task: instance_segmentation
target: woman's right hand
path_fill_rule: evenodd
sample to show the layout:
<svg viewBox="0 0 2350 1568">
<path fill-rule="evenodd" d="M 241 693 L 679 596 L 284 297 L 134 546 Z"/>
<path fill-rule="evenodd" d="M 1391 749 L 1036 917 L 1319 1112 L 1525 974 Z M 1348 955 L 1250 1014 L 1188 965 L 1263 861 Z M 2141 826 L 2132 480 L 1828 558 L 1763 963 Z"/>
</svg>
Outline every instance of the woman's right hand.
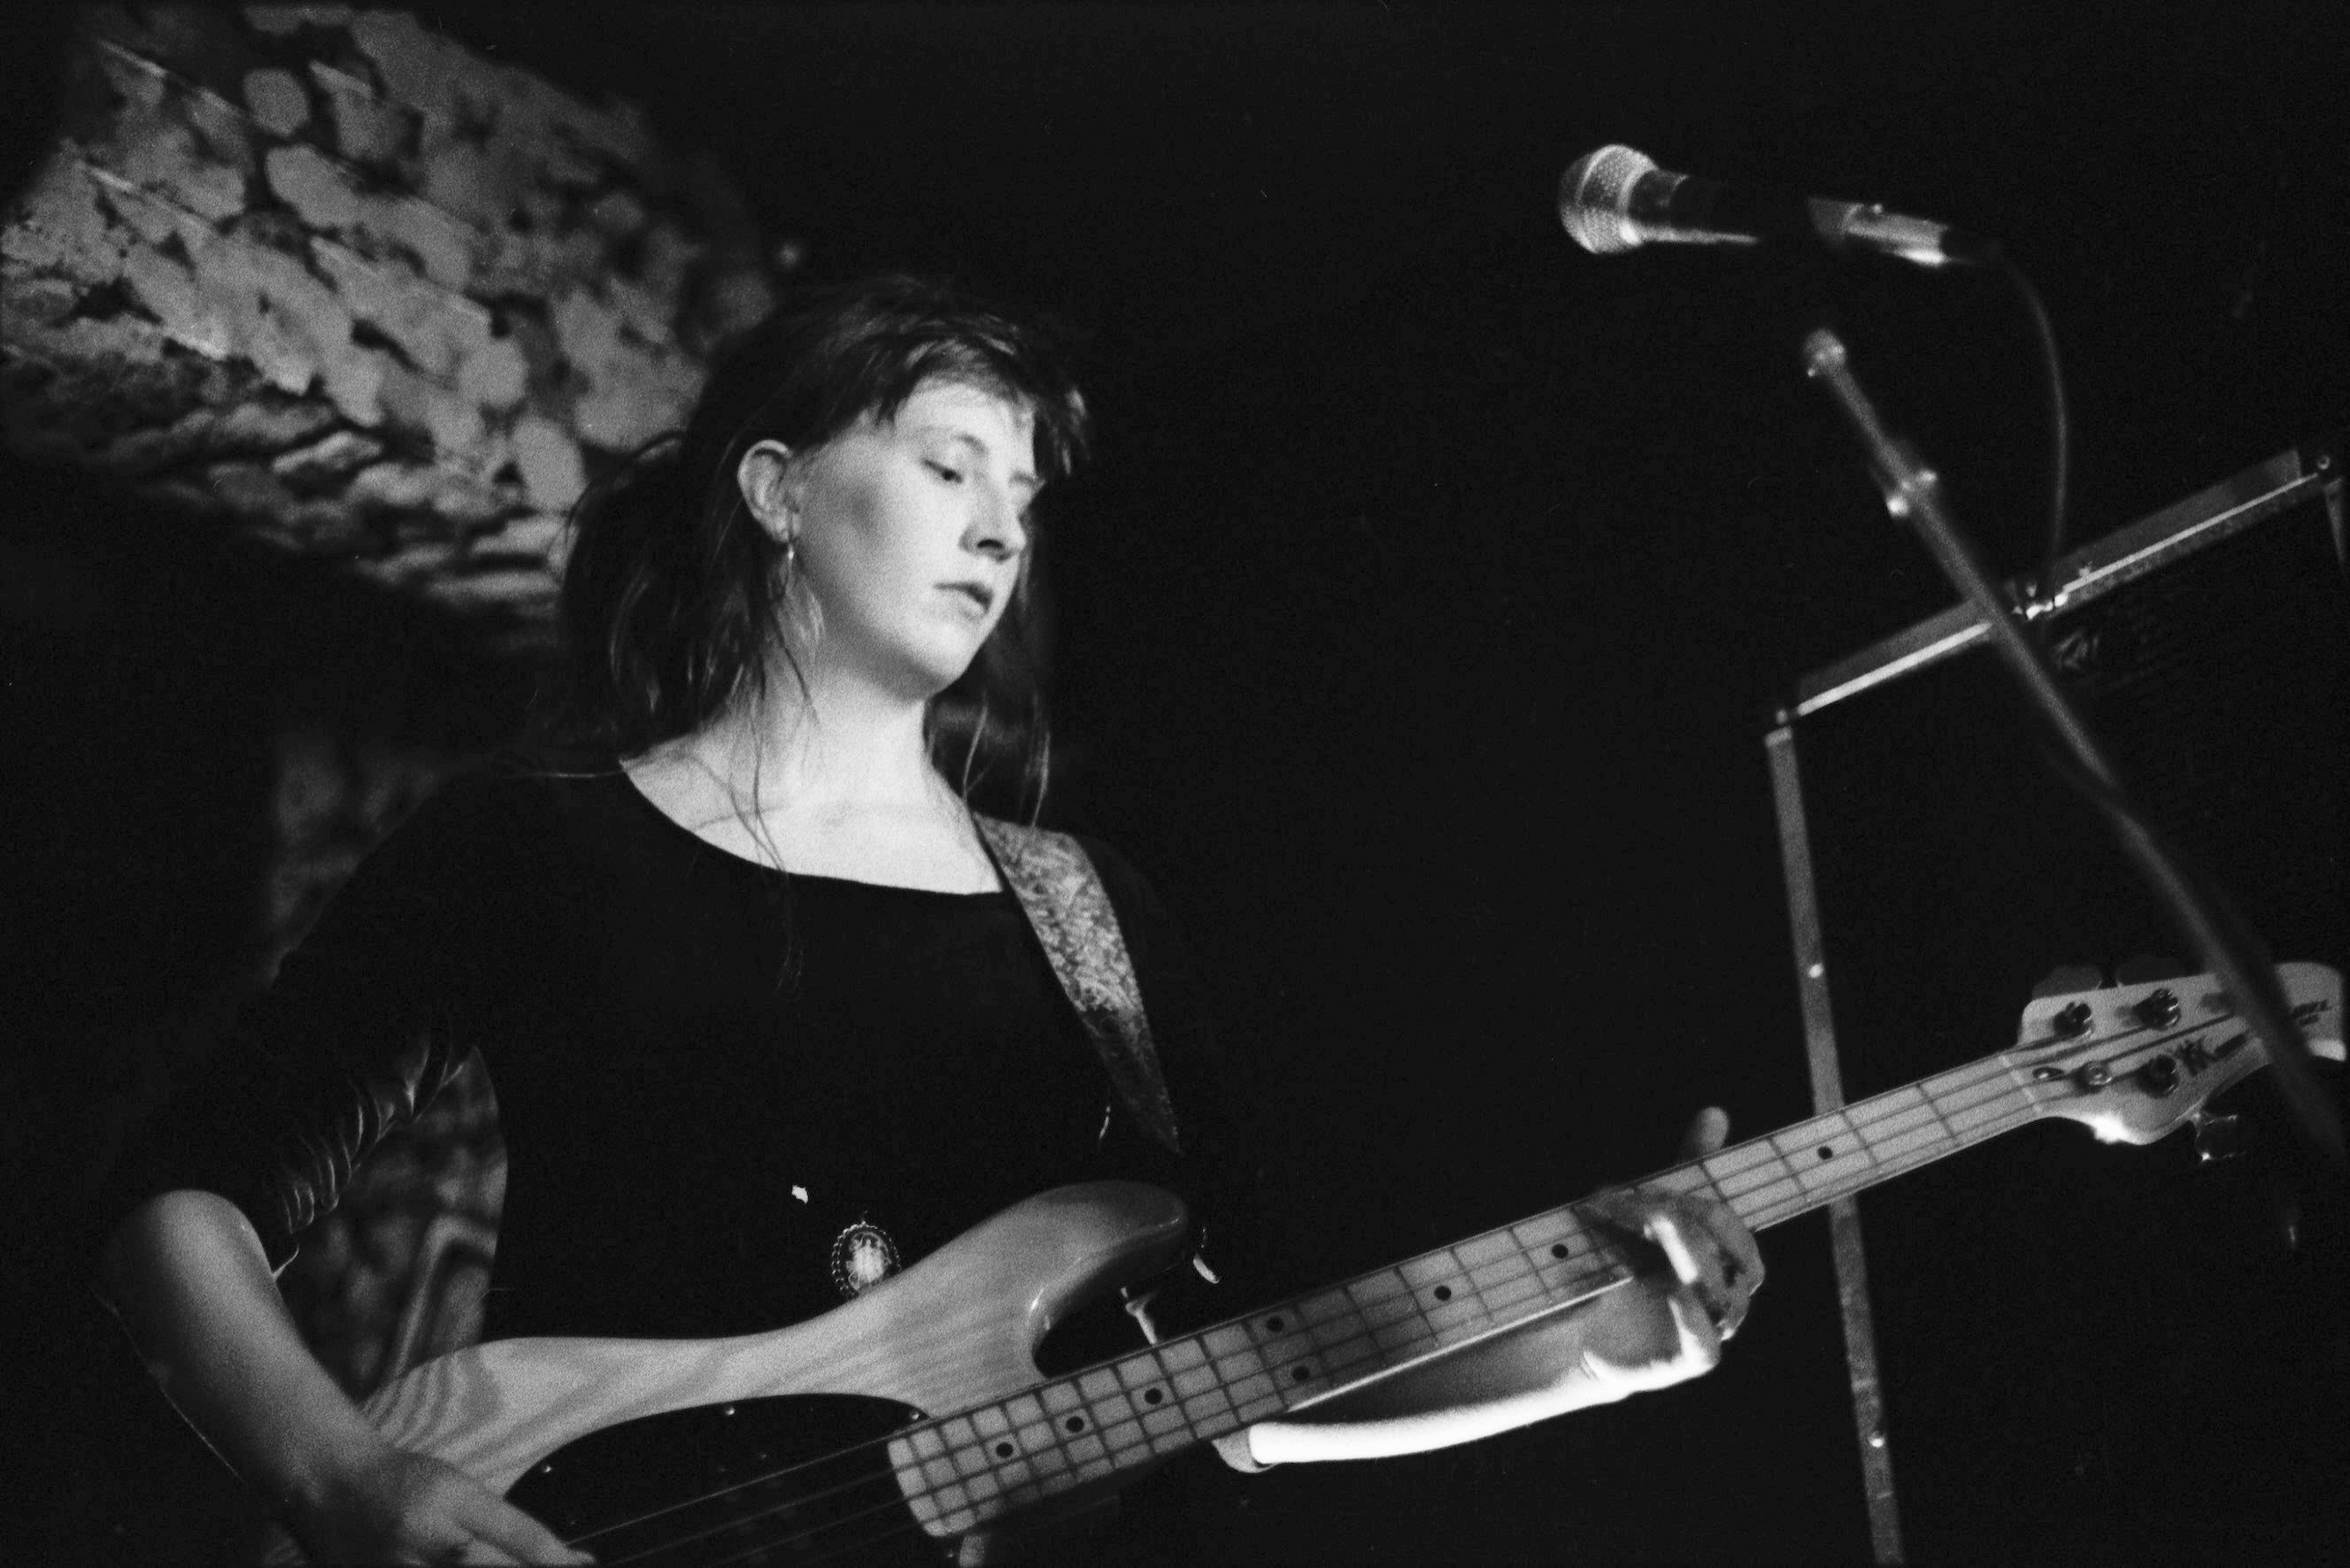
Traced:
<svg viewBox="0 0 2350 1568">
<path fill-rule="evenodd" d="M 463 1471 L 441 1461 L 386 1443 L 379 1454 L 321 1482 L 313 1495 L 289 1508 L 290 1523 L 312 1562 L 322 1564 L 416 1564 L 570 1565 L 594 1563 L 592 1555 L 567 1545 L 538 1521 L 499 1498 Z"/>
<path fill-rule="evenodd" d="M 315 1563 L 576 1564 L 593 1561 L 454 1468 L 396 1447 L 375 1430 L 304 1344 L 278 1291 L 260 1239 L 246 1216 L 226 1197 L 202 1189 L 182 1188 L 151 1198 L 120 1222 L 101 1255 L 99 1285 L 172 1402 L 248 1484 L 276 1504 Z"/>
</svg>

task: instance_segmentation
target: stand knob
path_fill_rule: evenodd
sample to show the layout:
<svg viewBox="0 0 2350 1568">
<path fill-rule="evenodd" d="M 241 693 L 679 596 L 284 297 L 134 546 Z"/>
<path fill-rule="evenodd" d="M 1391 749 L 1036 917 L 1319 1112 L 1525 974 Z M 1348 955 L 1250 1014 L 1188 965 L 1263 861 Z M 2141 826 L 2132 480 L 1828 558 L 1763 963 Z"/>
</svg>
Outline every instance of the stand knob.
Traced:
<svg viewBox="0 0 2350 1568">
<path fill-rule="evenodd" d="M 2239 1158 L 2244 1153 L 2245 1141 L 2239 1116 L 2233 1115 L 2213 1116 L 2198 1113 L 2192 1119 L 2195 1147 L 2199 1163 L 2206 1164 Z"/>
</svg>

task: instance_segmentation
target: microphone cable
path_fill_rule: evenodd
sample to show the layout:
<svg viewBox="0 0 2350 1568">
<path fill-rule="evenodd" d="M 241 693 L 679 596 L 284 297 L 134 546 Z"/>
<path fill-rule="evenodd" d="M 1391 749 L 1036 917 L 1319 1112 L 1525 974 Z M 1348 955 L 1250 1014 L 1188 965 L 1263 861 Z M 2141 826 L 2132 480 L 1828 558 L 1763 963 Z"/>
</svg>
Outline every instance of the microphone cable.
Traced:
<svg viewBox="0 0 2350 1568">
<path fill-rule="evenodd" d="M 2055 593 L 2057 563 L 2066 542 L 2069 502 L 2072 431 L 2061 362 L 2050 316 L 2037 289 L 2002 247 L 1994 247 L 1991 263 L 2017 296 L 2030 320 L 2039 349 L 2052 449 L 2044 526 L 2045 541 L 2034 583 L 2034 597 L 2044 599 Z"/>
</svg>

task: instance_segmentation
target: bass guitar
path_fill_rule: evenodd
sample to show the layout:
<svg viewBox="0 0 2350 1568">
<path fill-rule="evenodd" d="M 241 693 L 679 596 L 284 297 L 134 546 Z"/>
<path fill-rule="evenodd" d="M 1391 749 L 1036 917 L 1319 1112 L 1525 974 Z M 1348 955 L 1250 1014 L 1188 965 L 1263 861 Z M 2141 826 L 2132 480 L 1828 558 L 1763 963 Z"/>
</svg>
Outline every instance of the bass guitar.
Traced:
<svg viewBox="0 0 2350 1568">
<path fill-rule="evenodd" d="M 366 1413 L 392 1441 L 462 1468 L 607 1564 L 695 1565 L 927 1560 L 1024 1511 L 1101 1492 L 1182 1449 L 1287 1414 L 1585 1301 L 1629 1280 L 1633 1263 L 1614 1238 L 1571 1203 L 1064 1376 L 1041 1377 L 1033 1354 L 1047 1331 L 1079 1305 L 1163 1271 L 1179 1256 L 1187 1221 L 1178 1199 L 1139 1183 L 1100 1183 L 1054 1189 L 1017 1204 L 826 1315 L 770 1332 L 707 1342 L 533 1338 L 486 1343 L 420 1366 L 376 1394 Z M 2053 1116 L 2085 1122 L 2101 1140 L 2143 1144 L 2165 1136 L 2266 1058 L 2209 976 L 2043 997 L 2026 1008 L 2014 1047 L 1658 1173 L 1639 1186 L 1714 1195 L 1757 1231 L 2011 1130 Z M 2341 976 L 2319 965 L 2278 968 L 2296 1025 L 2317 1054 L 2342 1056 Z"/>
</svg>

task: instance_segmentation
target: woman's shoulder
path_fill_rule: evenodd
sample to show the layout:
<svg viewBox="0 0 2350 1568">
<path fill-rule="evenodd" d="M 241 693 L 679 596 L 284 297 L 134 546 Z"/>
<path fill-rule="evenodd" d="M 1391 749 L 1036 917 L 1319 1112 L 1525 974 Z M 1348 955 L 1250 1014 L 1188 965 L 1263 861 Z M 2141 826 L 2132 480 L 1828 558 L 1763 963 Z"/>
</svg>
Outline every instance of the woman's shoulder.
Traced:
<svg viewBox="0 0 2350 1568">
<path fill-rule="evenodd" d="M 385 870 L 399 868 L 471 879 L 512 876 L 520 862 L 536 862 L 575 837 L 577 818 L 608 799 L 619 769 L 608 759 L 552 759 L 534 753 L 503 752 L 467 762 L 447 776 L 387 835 L 369 858 Z"/>
</svg>

